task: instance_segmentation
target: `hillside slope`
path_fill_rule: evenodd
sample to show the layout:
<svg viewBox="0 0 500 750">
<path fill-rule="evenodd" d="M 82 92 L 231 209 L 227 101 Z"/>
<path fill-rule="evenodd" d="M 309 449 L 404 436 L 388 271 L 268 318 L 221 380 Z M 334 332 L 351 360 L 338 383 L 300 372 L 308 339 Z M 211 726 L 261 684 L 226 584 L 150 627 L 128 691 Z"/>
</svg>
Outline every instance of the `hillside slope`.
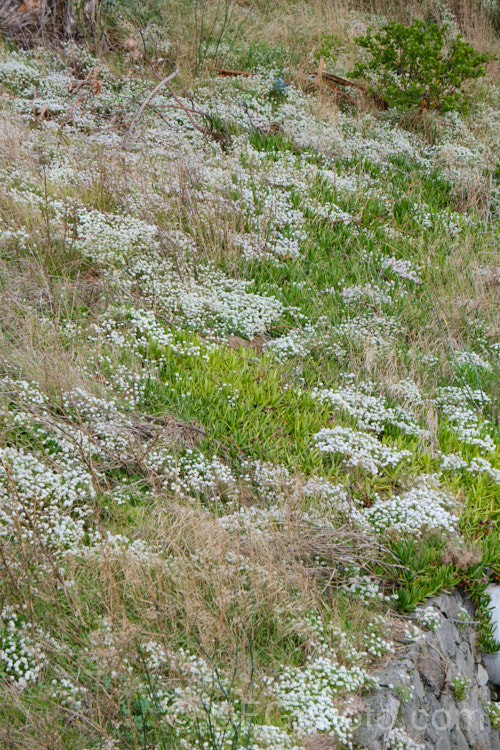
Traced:
<svg viewBox="0 0 500 750">
<path fill-rule="evenodd" d="M 282 35 L 272 36 L 266 8 L 255 9 L 254 36 L 243 32 L 249 9 L 243 4 L 213 38 L 201 37 L 188 60 L 185 37 L 173 38 L 150 20 L 139 30 L 119 16 L 121 46 L 98 58 L 82 46 L 23 51 L 5 43 L 0 52 L 0 426 L 0 691 L 0 743 L 7 748 L 255 748 L 299 748 L 306 737 L 324 732 L 339 747 L 348 747 L 373 670 L 434 622 L 425 598 L 461 584 L 480 602 L 485 585 L 500 576 L 500 349 L 499 332 L 500 90 L 493 62 L 486 81 L 474 83 L 470 115 L 430 113 L 414 120 L 381 110 L 351 87 L 353 105 L 314 78 L 320 56 L 331 73 L 346 75 L 356 51 L 351 36 L 384 19 L 347 10 L 328 36 L 321 29 L 307 59 L 300 37 L 287 58 Z M 178 73 L 139 111 L 149 94 L 177 66 Z M 482 648 L 496 649 L 483 627 Z M 213 66 L 245 74 L 218 75 Z M 390 747 L 403 747 L 399 729 Z"/>
</svg>

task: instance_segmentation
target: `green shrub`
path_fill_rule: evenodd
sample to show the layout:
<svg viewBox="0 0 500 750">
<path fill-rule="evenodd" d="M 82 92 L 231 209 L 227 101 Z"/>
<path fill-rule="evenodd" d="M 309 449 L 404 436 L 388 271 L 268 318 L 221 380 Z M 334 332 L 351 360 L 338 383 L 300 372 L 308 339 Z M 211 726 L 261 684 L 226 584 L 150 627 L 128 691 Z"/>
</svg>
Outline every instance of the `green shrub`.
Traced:
<svg viewBox="0 0 500 750">
<path fill-rule="evenodd" d="M 356 38 L 356 43 L 370 53 L 371 61 L 357 64 L 352 75 L 370 80 L 372 93 L 382 96 L 389 106 L 404 110 L 417 109 L 421 111 L 432 109 L 446 111 L 466 109 L 468 101 L 461 85 L 468 79 L 476 79 L 486 74 L 484 65 L 490 58 L 489 53 L 479 53 L 459 35 L 446 43 L 447 25 L 427 24 L 416 19 L 409 27 L 392 21 L 374 35 L 370 29 L 365 36 Z"/>
</svg>

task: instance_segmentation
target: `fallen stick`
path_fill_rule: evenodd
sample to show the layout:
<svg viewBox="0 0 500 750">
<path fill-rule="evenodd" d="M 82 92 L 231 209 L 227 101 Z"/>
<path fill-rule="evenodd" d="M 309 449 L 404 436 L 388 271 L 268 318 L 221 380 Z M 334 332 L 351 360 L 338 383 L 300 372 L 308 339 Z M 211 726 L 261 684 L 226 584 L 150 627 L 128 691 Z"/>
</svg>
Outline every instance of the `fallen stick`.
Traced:
<svg viewBox="0 0 500 750">
<path fill-rule="evenodd" d="M 202 117 L 209 122 L 213 131 L 213 121 L 210 115 L 207 113 L 191 109 L 184 104 L 167 82 L 167 87 L 171 95 L 177 103 L 178 107 L 186 113 L 193 127 L 204 135 L 208 135 L 211 131 L 207 128 L 202 127 L 194 121 L 193 115 L 197 115 Z"/>
<path fill-rule="evenodd" d="M 352 97 L 332 82 L 324 78 L 324 82 L 329 88 L 333 90 L 336 95 L 340 96 L 353 105 L 357 104 L 354 98 Z"/>
<path fill-rule="evenodd" d="M 325 72 L 323 72 L 322 76 L 324 80 L 325 80 L 345 86 L 351 86 L 360 90 L 365 90 L 363 86 L 355 82 L 348 80 L 336 75 Z"/>
<path fill-rule="evenodd" d="M 125 137 L 123 145 L 125 149 L 127 147 L 136 124 L 145 109 L 161 88 L 178 75 L 177 67 L 170 75 L 160 81 L 154 89 L 148 95 L 142 104 L 137 113 L 131 122 Z"/>
<path fill-rule="evenodd" d="M 239 76 L 248 77 L 253 75 L 253 73 L 248 71 L 239 71 L 230 69 L 220 68 L 214 68 L 214 70 L 219 76 L 224 77 L 237 77 Z"/>
<path fill-rule="evenodd" d="M 385 110 L 389 108 L 388 103 L 384 100 L 382 96 L 376 93 L 370 93 L 366 86 L 330 73 L 324 72 L 320 64 L 320 70 L 316 73 L 310 72 L 309 75 L 315 78 L 315 85 L 318 86 L 321 79 L 322 80 L 339 95 L 343 95 L 351 104 L 356 104 L 355 100 L 337 86 L 347 86 L 355 88 L 366 95 L 371 95 L 379 107 Z"/>
<path fill-rule="evenodd" d="M 68 91 L 71 92 L 76 93 L 84 86 L 91 85 L 94 95 L 100 93 L 102 88 L 102 82 L 97 79 L 102 69 L 93 67 L 89 72 L 83 80 L 71 82 L 68 87 Z"/>
</svg>

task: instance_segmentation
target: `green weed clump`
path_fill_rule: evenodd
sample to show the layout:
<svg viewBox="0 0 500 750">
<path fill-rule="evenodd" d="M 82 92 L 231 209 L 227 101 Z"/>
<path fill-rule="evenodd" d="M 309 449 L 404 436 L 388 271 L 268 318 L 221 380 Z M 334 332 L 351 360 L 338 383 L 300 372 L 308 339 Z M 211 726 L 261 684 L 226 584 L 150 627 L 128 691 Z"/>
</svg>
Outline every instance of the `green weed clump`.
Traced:
<svg viewBox="0 0 500 750">
<path fill-rule="evenodd" d="M 469 97 L 462 87 L 465 81 L 485 76 L 485 65 L 492 57 L 487 53 L 480 53 L 459 35 L 447 42 L 448 25 L 429 24 L 416 19 L 410 26 L 392 21 L 375 34 L 369 29 L 367 35 L 356 38 L 357 44 L 371 55 L 369 62 L 359 62 L 352 74 L 370 81 L 371 92 L 380 95 L 388 105 L 404 111 L 413 110 L 465 111 L 469 103 Z"/>
</svg>

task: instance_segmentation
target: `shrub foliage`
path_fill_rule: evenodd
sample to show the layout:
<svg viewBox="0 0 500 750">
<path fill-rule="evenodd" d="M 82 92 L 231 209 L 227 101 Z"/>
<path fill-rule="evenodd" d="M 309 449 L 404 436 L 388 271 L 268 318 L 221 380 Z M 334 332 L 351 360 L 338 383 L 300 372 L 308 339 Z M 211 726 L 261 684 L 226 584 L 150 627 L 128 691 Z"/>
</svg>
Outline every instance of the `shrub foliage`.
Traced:
<svg viewBox="0 0 500 750">
<path fill-rule="evenodd" d="M 459 35 L 447 42 L 447 25 L 428 24 L 416 19 L 409 27 L 392 21 L 374 35 L 370 29 L 366 35 L 356 39 L 357 44 L 371 54 L 370 62 L 358 63 L 352 74 L 370 81 L 372 93 L 383 96 L 389 106 L 404 110 L 417 109 L 421 111 L 432 109 L 444 111 L 467 109 L 468 99 L 462 88 L 464 81 L 485 76 L 485 64 L 490 58 L 489 53 L 479 53 Z"/>
</svg>

